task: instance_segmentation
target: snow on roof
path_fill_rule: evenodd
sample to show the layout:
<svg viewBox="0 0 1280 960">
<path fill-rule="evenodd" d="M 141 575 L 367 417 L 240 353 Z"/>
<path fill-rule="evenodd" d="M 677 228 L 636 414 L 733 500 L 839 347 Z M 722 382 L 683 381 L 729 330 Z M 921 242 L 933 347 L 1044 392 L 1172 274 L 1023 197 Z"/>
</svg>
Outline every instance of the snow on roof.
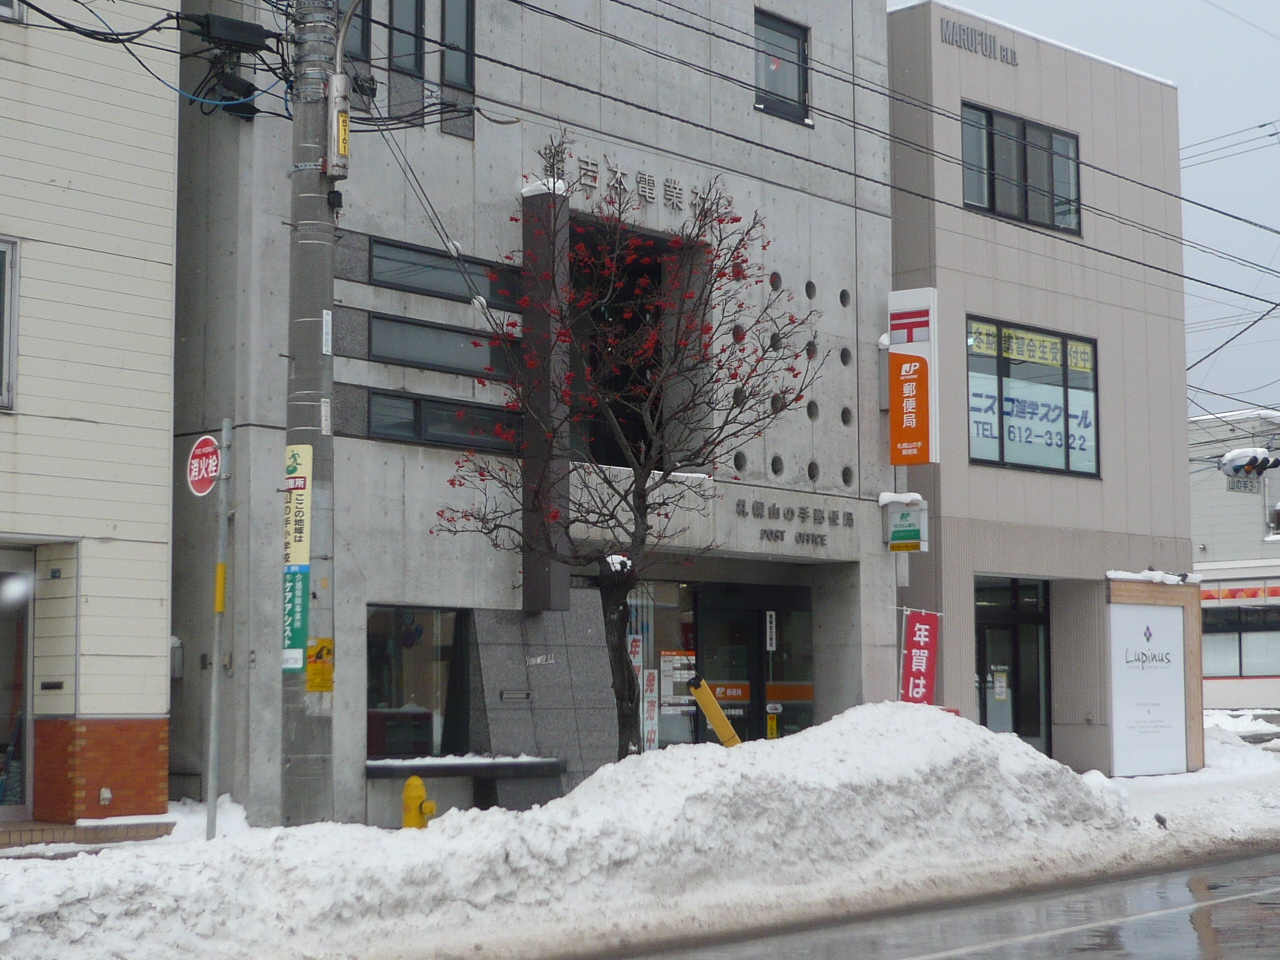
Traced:
<svg viewBox="0 0 1280 960">
<path fill-rule="evenodd" d="M 1201 576 L 1193 573 L 1174 574 L 1153 570 L 1130 572 L 1115 570 L 1109 570 L 1105 573 L 1109 580 L 1151 582 L 1171 585 L 1184 583 L 1197 584 L 1201 582 Z"/>
<path fill-rule="evenodd" d="M 1170 87 L 1177 87 L 1172 81 L 1147 72 L 1071 46 L 1056 40 L 1039 35 L 1014 25 L 950 3 L 941 3 L 936 0 L 914 0 L 916 1 L 888 7 L 888 14 L 932 3 L 944 9 L 980 20 L 986 23 L 1007 29 L 1021 36 L 1051 45 L 1072 53 L 1125 71 Z"/>
<path fill-rule="evenodd" d="M 883 492 L 879 494 L 878 503 L 881 507 L 891 504 L 916 505 L 923 503 L 923 498 L 917 493 L 909 492 L 905 493 Z"/>
</svg>

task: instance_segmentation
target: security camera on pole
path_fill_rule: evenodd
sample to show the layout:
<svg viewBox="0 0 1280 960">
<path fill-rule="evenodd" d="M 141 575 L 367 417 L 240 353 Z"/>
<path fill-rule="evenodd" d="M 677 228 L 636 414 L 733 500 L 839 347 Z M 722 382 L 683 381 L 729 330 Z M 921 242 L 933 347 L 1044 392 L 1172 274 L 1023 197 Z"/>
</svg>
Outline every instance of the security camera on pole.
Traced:
<svg viewBox="0 0 1280 960">
<path fill-rule="evenodd" d="M 281 816 L 285 825 L 332 819 L 334 812 L 332 765 L 332 713 L 334 654 L 333 561 L 332 323 L 335 214 L 341 200 L 332 183 L 346 176 L 348 148 L 347 79 L 342 71 L 336 0 L 297 0 L 294 6 L 294 60 L 287 413 L 285 484 L 288 512 L 285 528 L 282 666 Z M 356 0 L 343 21 L 343 34 L 358 4 Z"/>
</svg>

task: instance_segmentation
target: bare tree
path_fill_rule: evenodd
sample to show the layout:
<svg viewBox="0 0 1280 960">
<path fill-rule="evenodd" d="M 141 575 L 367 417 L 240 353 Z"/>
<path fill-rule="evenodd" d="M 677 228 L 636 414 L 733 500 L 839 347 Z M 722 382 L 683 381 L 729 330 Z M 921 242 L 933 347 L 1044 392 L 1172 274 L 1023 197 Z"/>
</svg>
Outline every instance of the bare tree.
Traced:
<svg viewBox="0 0 1280 960">
<path fill-rule="evenodd" d="M 740 216 L 717 180 L 695 196 L 679 230 L 663 235 L 637 225 L 638 198 L 622 190 L 607 190 L 587 213 L 570 209 L 579 187 L 562 179 L 569 142 L 558 136 L 542 152 L 545 178 L 527 187 L 521 216 L 525 249 L 508 258 L 521 264 L 520 316 L 485 310 L 488 336 L 474 344 L 494 351 L 509 420 L 489 427 L 510 454 L 469 451 L 459 457 L 451 484 L 467 502 L 438 511 L 441 532 L 483 534 L 498 548 L 523 552 L 527 593 L 533 570 L 594 569 L 597 576 L 617 710 L 619 759 L 640 749 L 639 684 L 628 651 L 629 595 L 656 559 L 695 553 L 674 548 L 694 514 L 706 513 L 715 494 L 711 478 L 723 472 L 731 455 L 800 403 L 821 369 L 811 313 L 796 314 L 777 280 L 764 272 L 759 259 L 768 246 L 760 215 Z"/>
</svg>

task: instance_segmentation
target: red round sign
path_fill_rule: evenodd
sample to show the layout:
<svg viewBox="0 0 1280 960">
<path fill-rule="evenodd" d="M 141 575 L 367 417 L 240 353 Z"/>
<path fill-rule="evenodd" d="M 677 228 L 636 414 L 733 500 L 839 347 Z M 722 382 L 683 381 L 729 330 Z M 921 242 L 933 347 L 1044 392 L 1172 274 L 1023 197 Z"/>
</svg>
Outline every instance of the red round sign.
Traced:
<svg viewBox="0 0 1280 960">
<path fill-rule="evenodd" d="M 214 437 L 206 435 L 200 438 L 194 445 L 188 458 L 187 471 L 187 480 L 190 491 L 197 496 L 204 496 L 214 488 L 220 474 L 221 458 L 218 442 Z"/>
</svg>

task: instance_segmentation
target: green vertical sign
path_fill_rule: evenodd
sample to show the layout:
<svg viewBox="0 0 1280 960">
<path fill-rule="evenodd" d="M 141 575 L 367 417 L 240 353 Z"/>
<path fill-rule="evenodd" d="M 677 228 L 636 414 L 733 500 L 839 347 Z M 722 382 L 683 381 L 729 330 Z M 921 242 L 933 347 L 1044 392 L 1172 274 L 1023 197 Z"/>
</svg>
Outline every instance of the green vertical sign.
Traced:
<svg viewBox="0 0 1280 960">
<path fill-rule="evenodd" d="M 311 445 L 289 445 L 286 450 L 283 607 L 282 670 L 289 672 L 302 672 L 306 667 L 309 623 L 310 587 L 310 521 L 312 449 Z"/>
</svg>

